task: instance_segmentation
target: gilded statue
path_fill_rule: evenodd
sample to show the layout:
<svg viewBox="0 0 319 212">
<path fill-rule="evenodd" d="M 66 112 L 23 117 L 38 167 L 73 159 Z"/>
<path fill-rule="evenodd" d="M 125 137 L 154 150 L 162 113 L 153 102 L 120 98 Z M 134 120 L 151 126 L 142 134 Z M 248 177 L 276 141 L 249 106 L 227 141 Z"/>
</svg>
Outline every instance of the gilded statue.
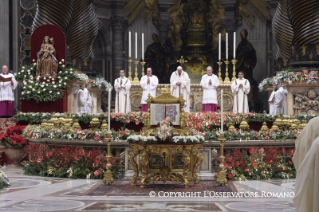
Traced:
<svg viewBox="0 0 319 212">
<path fill-rule="evenodd" d="M 56 78 L 58 67 L 58 62 L 56 56 L 56 51 L 54 47 L 54 45 L 53 38 L 48 38 L 50 37 L 46 36 L 43 39 L 43 44 L 42 42 L 41 48 L 37 54 L 37 61 L 36 76 L 44 77 L 48 77 L 51 76 L 54 78 Z"/>
</svg>

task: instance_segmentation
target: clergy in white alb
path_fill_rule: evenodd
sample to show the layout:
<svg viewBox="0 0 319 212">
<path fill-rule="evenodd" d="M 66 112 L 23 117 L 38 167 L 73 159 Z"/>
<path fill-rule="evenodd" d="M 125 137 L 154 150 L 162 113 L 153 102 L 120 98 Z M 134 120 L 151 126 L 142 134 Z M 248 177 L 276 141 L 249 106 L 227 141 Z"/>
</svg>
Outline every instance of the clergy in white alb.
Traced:
<svg viewBox="0 0 319 212">
<path fill-rule="evenodd" d="M 131 112 L 130 93 L 131 83 L 129 79 L 125 77 L 125 72 L 124 70 L 120 70 L 120 77 L 115 80 L 114 87 L 116 92 L 115 107 L 115 112 L 118 113 L 126 113 Z"/>
<path fill-rule="evenodd" d="M 14 114 L 14 95 L 13 90 L 16 88 L 17 84 L 13 74 L 9 73 L 8 72 L 8 68 L 5 64 L 2 68 L 2 72 L 0 75 L 0 117 L 12 117 Z"/>
<path fill-rule="evenodd" d="M 175 71 L 171 74 L 170 83 L 171 83 L 170 87 L 172 95 L 176 97 L 180 97 L 180 94 L 182 94 L 185 101 L 184 111 L 186 112 L 190 112 L 190 103 L 189 99 L 190 91 L 190 80 L 188 74 L 184 71 L 183 71 L 181 66 L 178 66 L 177 70 Z"/>
<path fill-rule="evenodd" d="M 312 140 L 312 144 L 309 150 L 305 156 L 297 171 L 297 174 L 295 182 L 295 195 L 293 198 L 293 202 L 295 207 L 298 212 L 318 212 L 319 210 L 319 169 L 319 137 L 316 137 L 316 139 Z M 307 140 L 313 137 L 311 134 Z M 315 126 L 318 128 L 318 125 Z"/>
<path fill-rule="evenodd" d="M 219 81 L 217 76 L 213 74 L 213 70 L 211 66 L 208 66 L 207 69 L 207 74 L 203 75 L 200 83 L 203 89 L 202 109 L 204 113 L 205 112 L 213 112 L 217 111 L 217 107 L 218 103 L 217 98 L 217 88 L 219 85 Z"/>
<path fill-rule="evenodd" d="M 85 82 L 82 86 L 82 87 L 78 92 L 78 112 L 81 113 L 85 113 L 90 114 L 92 113 L 93 101 L 90 94 L 88 89 L 86 88 L 88 87 L 86 83 Z"/>
<path fill-rule="evenodd" d="M 319 124 L 319 117 L 314 117 L 316 118 L 311 119 L 301 133 L 297 138 L 295 142 L 295 153 L 293 157 L 293 162 L 295 167 L 298 173 L 298 169 L 302 166 L 300 164 L 302 163 L 305 158 L 307 153 L 309 150 L 311 146 L 313 141 L 319 136 L 319 132 L 318 128 Z"/>
<path fill-rule="evenodd" d="M 287 101 L 286 103 L 287 98 L 286 97 L 288 93 L 289 92 L 285 89 L 283 87 L 280 83 L 278 86 L 278 91 L 276 91 L 282 93 L 280 94 L 282 99 L 282 103 L 278 106 L 278 113 L 276 114 L 288 114 L 287 107 Z"/>
<path fill-rule="evenodd" d="M 232 92 L 234 97 L 233 112 L 236 113 L 249 113 L 248 99 L 248 95 L 250 91 L 250 85 L 249 80 L 245 79 L 244 77 L 244 73 L 240 71 L 239 73 L 238 71 L 238 79 L 235 79 L 231 86 Z"/>
<path fill-rule="evenodd" d="M 148 97 L 149 93 L 152 97 L 155 97 L 156 96 L 156 92 L 157 86 L 159 82 L 157 77 L 154 75 L 152 75 L 152 70 L 151 68 L 147 68 L 147 75 L 143 76 L 140 81 L 140 84 L 143 90 L 141 102 L 141 111 L 143 112 L 147 112 L 148 110 L 146 99 L 147 101 Z"/>
<path fill-rule="evenodd" d="M 276 115 L 276 107 L 274 103 L 275 102 L 276 94 L 277 87 L 274 83 L 273 88 L 273 90 L 268 100 L 269 104 L 269 114 L 272 115 Z"/>
<path fill-rule="evenodd" d="M 281 114 L 285 113 L 284 112 L 284 95 L 283 91 L 278 89 L 276 92 L 276 93 L 274 101 L 275 109 L 275 113 L 276 115 Z M 280 85 L 278 85 L 278 88 L 280 88 Z"/>
</svg>

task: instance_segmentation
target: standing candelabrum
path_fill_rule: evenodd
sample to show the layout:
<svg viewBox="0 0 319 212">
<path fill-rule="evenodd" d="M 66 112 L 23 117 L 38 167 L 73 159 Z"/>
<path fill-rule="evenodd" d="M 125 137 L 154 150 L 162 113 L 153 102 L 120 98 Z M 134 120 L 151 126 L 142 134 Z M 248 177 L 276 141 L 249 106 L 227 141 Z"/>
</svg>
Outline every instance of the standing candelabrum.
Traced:
<svg viewBox="0 0 319 212">
<path fill-rule="evenodd" d="M 128 63 L 128 76 L 129 74 L 128 78 L 131 82 L 132 80 L 132 73 L 131 68 L 132 60 L 130 56 L 128 60 L 127 59 Z"/>
<path fill-rule="evenodd" d="M 219 67 L 218 70 L 218 78 L 221 85 L 223 82 L 221 74 L 221 68 L 222 62 L 220 61 L 218 62 L 217 63 Z"/>
<path fill-rule="evenodd" d="M 113 157 L 112 158 L 111 147 L 111 142 L 112 138 L 110 134 L 104 138 L 105 143 L 106 141 L 107 143 L 107 148 L 108 146 L 107 153 L 107 163 L 106 167 L 107 171 L 105 172 L 104 173 L 103 184 L 109 183 L 107 184 L 112 185 L 114 184 L 114 180 L 112 170 L 112 166 L 111 161 Z"/>
<path fill-rule="evenodd" d="M 233 66 L 232 83 L 233 82 L 236 80 L 236 65 L 237 61 L 236 58 L 233 58 L 232 62 Z"/>
<path fill-rule="evenodd" d="M 220 152 L 220 164 L 219 166 L 220 170 L 218 174 L 217 180 L 216 181 L 216 185 L 219 186 L 228 186 L 226 175 L 226 173 L 224 163 L 225 158 L 224 153 L 224 144 L 226 140 L 224 136 L 223 131 L 218 139 L 220 142 L 221 147 Z"/>
<path fill-rule="evenodd" d="M 139 84 L 138 73 L 138 65 L 139 61 L 137 60 L 134 61 L 135 67 L 135 74 L 134 78 L 132 82 L 132 84 Z"/>
<path fill-rule="evenodd" d="M 145 63 L 146 63 L 143 58 L 141 62 L 140 62 L 142 66 L 142 73 L 141 71 L 142 78 L 145 74 L 145 68 L 144 70 L 145 67 Z"/>
<path fill-rule="evenodd" d="M 226 61 L 223 62 L 227 65 L 226 66 L 225 77 L 224 84 L 231 84 L 231 82 L 229 78 L 229 77 L 228 69 L 229 65 L 230 60 L 229 62 L 227 58 Z"/>
</svg>

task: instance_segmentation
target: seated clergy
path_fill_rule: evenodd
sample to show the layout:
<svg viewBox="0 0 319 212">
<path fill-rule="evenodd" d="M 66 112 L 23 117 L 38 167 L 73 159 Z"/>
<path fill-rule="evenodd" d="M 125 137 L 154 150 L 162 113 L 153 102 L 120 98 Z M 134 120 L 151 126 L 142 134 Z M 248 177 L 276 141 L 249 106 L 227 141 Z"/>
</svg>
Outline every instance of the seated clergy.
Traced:
<svg viewBox="0 0 319 212">
<path fill-rule="evenodd" d="M 114 87 L 116 92 L 115 101 L 115 112 L 118 113 L 126 113 L 131 112 L 130 93 L 131 83 L 129 79 L 125 77 L 125 72 L 124 70 L 120 70 L 120 77 L 115 80 Z"/>
<path fill-rule="evenodd" d="M 92 113 L 93 101 L 90 94 L 88 89 L 86 88 L 90 86 L 84 82 L 81 88 L 78 92 L 78 112 L 81 113 L 85 113 L 90 114 Z"/>
</svg>

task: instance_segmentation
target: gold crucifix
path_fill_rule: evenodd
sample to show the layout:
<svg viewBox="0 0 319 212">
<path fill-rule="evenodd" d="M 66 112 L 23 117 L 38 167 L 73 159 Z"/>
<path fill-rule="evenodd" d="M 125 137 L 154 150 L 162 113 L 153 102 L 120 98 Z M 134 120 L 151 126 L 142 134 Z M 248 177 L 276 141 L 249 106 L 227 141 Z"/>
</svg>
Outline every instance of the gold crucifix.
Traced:
<svg viewBox="0 0 319 212">
<path fill-rule="evenodd" d="M 183 66 L 183 64 L 187 62 L 188 61 L 184 59 L 182 55 L 179 61 L 178 59 L 177 62 L 178 62 L 182 65 L 181 66 Z"/>
</svg>

